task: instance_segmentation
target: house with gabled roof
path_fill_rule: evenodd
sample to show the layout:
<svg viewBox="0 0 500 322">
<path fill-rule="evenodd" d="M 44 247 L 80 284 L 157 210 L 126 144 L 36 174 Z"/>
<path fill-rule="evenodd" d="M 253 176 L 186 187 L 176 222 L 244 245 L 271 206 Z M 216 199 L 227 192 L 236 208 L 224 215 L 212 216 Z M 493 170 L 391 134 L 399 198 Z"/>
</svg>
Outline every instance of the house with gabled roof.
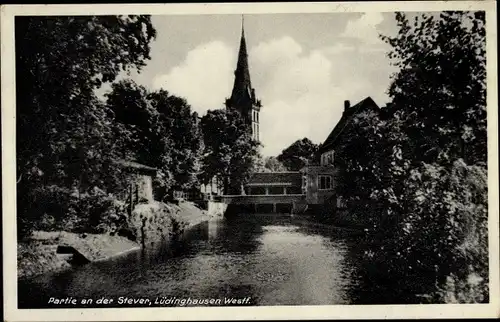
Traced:
<svg viewBox="0 0 500 322">
<path fill-rule="evenodd" d="M 344 103 L 344 111 L 342 117 L 336 125 L 332 130 L 324 142 L 321 146 L 319 150 L 321 157 L 321 164 L 326 164 L 333 163 L 333 155 L 335 148 L 337 144 L 341 139 L 345 129 L 355 116 L 360 113 L 369 110 L 379 111 L 379 106 L 375 103 L 371 97 L 367 97 L 353 106 L 350 106 L 350 103 L 347 99 Z"/>
<path fill-rule="evenodd" d="M 344 110 L 342 116 L 320 147 L 318 152 L 319 156 L 319 162 L 307 166 L 300 170 L 302 174 L 302 185 L 308 204 L 324 204 L 333 200 L 338 207 L 342 205 L 341 199 L 342 193 L 335 190 L 335 177 L 338 171 L 335 165 L 335 151 L 338 145 L 346 133 L 345 130 L 355 116 L 362 112 L 369 110 L 379 111 L 380 109 L 371 97 L 367 97 L 351 107 L 349 100 L 344 101 Z"/>
</svg>

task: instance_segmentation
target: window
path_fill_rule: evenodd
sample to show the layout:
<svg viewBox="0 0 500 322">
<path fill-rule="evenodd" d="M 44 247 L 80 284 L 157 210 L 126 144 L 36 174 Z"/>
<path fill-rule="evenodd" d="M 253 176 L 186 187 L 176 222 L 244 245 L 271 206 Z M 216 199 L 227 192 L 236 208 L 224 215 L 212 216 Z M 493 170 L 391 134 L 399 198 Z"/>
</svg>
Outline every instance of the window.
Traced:
<svg viewBox="0 0 500 322">
<path fill-rule="evenodd" d="M 332 189 L 332 180 L 331 176 L 321 175 L 318 177 L 319 185 L 319 190 L 328 190 Z"/>
<path fill-rule="evenodd" d="M 333 150 L 323 154 L 321 159 L 322 165 L 329 165 L 334 163 L 334 152 Z"/>
</svg>

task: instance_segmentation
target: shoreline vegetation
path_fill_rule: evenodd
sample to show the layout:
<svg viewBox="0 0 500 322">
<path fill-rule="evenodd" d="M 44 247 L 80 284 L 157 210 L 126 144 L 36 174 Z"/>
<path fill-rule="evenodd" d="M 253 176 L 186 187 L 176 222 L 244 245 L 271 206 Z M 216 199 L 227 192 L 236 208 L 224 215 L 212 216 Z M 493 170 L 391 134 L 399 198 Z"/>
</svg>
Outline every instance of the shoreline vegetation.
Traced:
<svg viewBox="0 0 500 322">
<path fill-rule="evenodd" d="M 76 266 L 90 262 L 105 261 L 142 248 L 141 239 L 119 235 L 111 231 L 98 234 L 68 232 L 63 230 L 53 231 L 44 231 L 36 230 L 29 237 L 17 244 L 17 254 L 18 279 L 27 279 L 48 273 L 53 273 L 66 270 Z M 144 238 L 147 243 L 153 243 L 168 236 L 182 233 L 188 229 L 201 223 L 221 216 L 220 208 L 205 210 L 199 208 L 191 202 L 183 202 L 178 205 L 161 203 L 143 204 L 138 205 L 134 211 L 134 215 L 147 217 L 150 224 L 145 226 L 144 233 Z M 162 208 L 166 209 L 168 214 L 158 210 Z M 159 220 L 161 215 L 164 220 Z M 161 223 L 166 225 L 161 227 Z"/>
</svg>

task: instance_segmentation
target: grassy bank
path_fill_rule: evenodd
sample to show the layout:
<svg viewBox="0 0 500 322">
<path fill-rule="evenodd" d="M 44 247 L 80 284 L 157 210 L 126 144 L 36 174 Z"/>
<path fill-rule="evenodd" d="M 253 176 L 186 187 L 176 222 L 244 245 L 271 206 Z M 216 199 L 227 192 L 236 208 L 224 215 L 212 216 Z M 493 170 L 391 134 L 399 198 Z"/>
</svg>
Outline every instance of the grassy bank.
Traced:
<svg viewBox="0 0 500 322">
<path fill-rule="evenodd" d="M 189 202 L 183 202 L 178 205 L 155 202 L 148 204 L 139 204 L 121 227 L 111 227 L 109 231 L 101 234 L 75 233 L 61 230 L 57 231 L 34 231 L 30 237 L 18 243 L 17 252 L 18 278 L 27 278 L 42 274 L 72 268 L 68 256 L 57 252 L 58 246 L 70 246 L 90 262 L 109 259 L 129 251 L 140 249 L 142 244 L 151 245 L 181 233 L 190 227 L 205 221 L 221 216 L 222 214 L 203 210 Z"/>
</svg>

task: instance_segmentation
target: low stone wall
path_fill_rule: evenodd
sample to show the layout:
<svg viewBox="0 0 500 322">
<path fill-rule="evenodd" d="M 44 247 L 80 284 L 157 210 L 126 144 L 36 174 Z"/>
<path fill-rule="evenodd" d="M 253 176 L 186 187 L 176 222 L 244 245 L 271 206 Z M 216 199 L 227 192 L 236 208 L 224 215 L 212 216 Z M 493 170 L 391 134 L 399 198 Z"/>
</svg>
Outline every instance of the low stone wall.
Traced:
<svg viewBox="0 0 500 322">
<path fill-rule="evenodd" d="M 221 202 L 217 202 L 209 201 L 208 204 L 208 208 L 207 212 L 209 216 L 214 217 L 223 217 L 227 209 L 227 204 Z"/>
<path fill-rule="evenodd" d="M 158 202 L 137 205 L 126 223 L 126 228 L 133 239 L 142 246 L 149 247 L 169 240 L 177 235 L 182 234 L 185 230 L 202 222 L 217 218 L 222 217 L 226 209 L 226 205 L 222 203 L 209 201 L 206 210 L 202 209 L 192 202 L 181 202 L 177 205 Z M 119 234 L 124 234 L 124 231 L 117 230 Z"/>
<path fill-rule="evenodd" d="M 118 230 L 117 233 L 135 241 L 142 246 L 150 246 L 167 239 L 172 230 L 174 220 L 179 223 L 180 223 L 178 216 L 179 209 L 175 206 L 157 202 L 136 205 L 131 215 L 128 219 L 125 226 Z"/>
</svg>

